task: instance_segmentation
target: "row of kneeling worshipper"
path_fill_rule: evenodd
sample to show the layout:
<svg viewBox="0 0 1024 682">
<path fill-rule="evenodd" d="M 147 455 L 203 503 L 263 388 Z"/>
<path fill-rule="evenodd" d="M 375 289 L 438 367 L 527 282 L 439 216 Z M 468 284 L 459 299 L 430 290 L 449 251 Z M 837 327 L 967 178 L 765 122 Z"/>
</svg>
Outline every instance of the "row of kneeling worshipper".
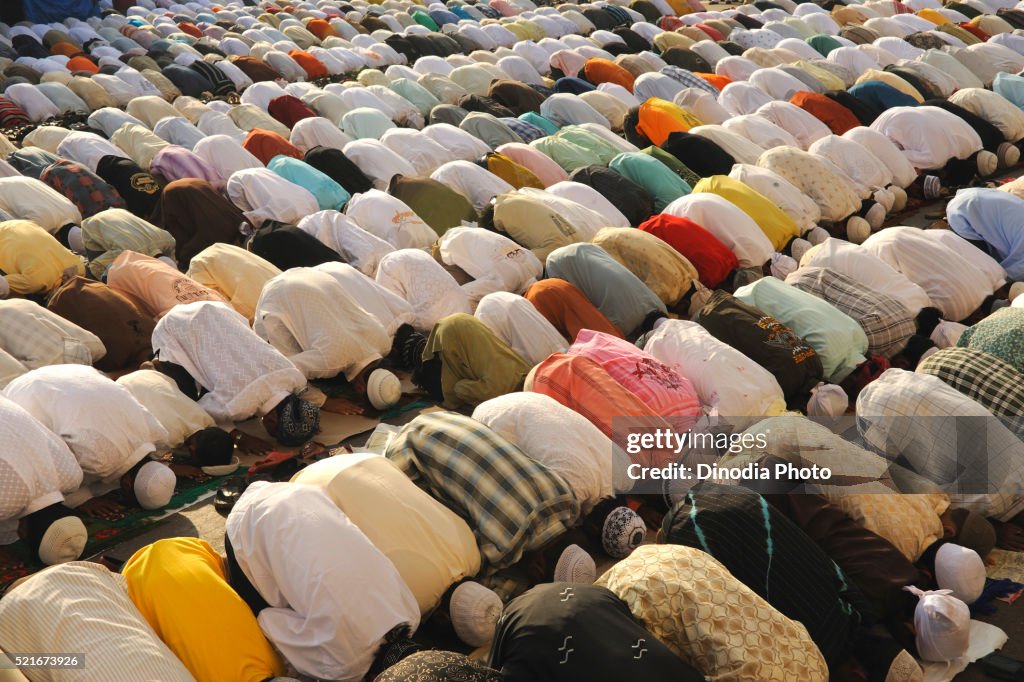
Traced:
<svg viewBox="0 0 1024 682">
<path fill-rule="evenodd" d="M 24 542 L 46 568 L 0 598 L 0 651 L 85 652 L 90 680 L 265 680 L 286 675 L 333 680 L 502 679 L 826 679 L 855 667 L 868 680 L 921 680 L 923 664 L 961 661 L 968 642 L 968 604 L 980 599 L 990 550 L 1024 551 L 1024 444 L 1012 419 L 1024 413 L 1024 189 L 1018 180 L 991 189 L 980 181 L 1018 164 L 1024 125 L 1022 13 L 1000 0 L 881 2 L 824 7 L 779 0 L 710 13 L 691 0 L 537 6 L 528 0 L 475 2 L 118 2 L 61 15 L 62 2 L 25 4 L 32 24 L 0 25 L 0 365 L 0 543 Z M 166 539 L 141 549 L 117 572 L 80 560 L 88 537 L 83 519 L 166 507 L 180 477 L 232 471 L 236 453 L 260 453 L 317 439 L 321 412 L 384 414 L 408 401 L 400 376 L 445 410 L 418 415 L 374 452 L 328 457 L 288 481 L 251 484 L 229 512 L 223 556 L 201 539 Z M 828 465 L 856 491 L 758 495 L 735 487 L 632 496 L 621 465 L 666 466 L 678 457 L 670 450 L 630 454 L 612 444 L 614 418 L 632 417 L 666 428 L 720 415 L 745 434 L 769 436 L 766 448 L 730 454 L 724 466 L 765 460 Z M 898 213 L 955 192 L 943 222 L 925 230 L 899 225 Z M 421 650 L 428 618 L 490 658 Z M 856 414 L 859 446 L 809 419 Z M 957 465 L 990 453 L 987 494 L 963 495 L 977 477 Z M 986 418 L 986 439 L 949 438 L 954 417 Z M 29 680 L 83 679 L 76 672 L 24 669 Z M 322 381 L 340 378 L 355 401 L 326 397 Z M 258 417 L 274 444 L 236 427 Z M 164 464 L 169 451 L 187 452 L 192 464 Z M 908 495 L 906 477 L 932 483 Z"/>
</svg>

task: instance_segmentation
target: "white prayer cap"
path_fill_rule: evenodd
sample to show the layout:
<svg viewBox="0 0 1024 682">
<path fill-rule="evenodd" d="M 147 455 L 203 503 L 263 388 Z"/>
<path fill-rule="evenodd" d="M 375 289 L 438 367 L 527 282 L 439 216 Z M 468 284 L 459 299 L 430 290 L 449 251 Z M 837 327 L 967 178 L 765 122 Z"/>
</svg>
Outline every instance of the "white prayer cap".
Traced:
<svg viewBox="0 0 1024 682">
<path fill-rule="evenodd" d="M 989 177 L 997 170 L 999 162 L 997 157 L 993 152 L 986 151 L 979 152 L 976 160 L 978 173 L 982 177 Z"/>
<path fill-rule="evenodd" d="M 476 582 L 465 582 L 458 586 L 452 593 L 450 605 L 450 617 L 457 636 L 466 644 L 475 647 L 479 647 L 489 644 L 493 638 L 497 622 L 502 612 L 502 601 L 495 592 Z"/>
<path fill-rule="evenodd" d="M 878 230 L 884 222 L 886 214 L 886 209 L 884 205 L 875 201 L 866 213 L 864 217 L 871 230 Z M 850 225 L 848 222 L 848 230 L 850 229 Z"/>
<path fill-rule="evenodd" d="M 817 245 L 827 240 L 831 236 L 827 230 L 819 226 L 816 226 L 807 232 L 804 238 L 812 245 Z"/>
<path fill-rule="evenodd" d="M 157 256 L 158 260 L 162 261 L 177 270 L 178 268 L 177 264 L 174 260 L 167 256 Z"/>
<path fill-rule="evenodd" d="M 930 336 L 931 341 L 940 349 L 948 348 L 956 345 L 960 337 L 968 327 L 959 323 L 945 320 L 941 320 L 937 325 Z"/>
<path fill-rule="evenodd" d="M 145 509 L 157 509 L 166 505 L 172 497 L 176 483 L 176 477 L 169 467 L 156 461 L 150 461 L 143 465 L 136 474 L 133 489 L 136 499 L 141 507 Z"/>
<path fill-rule="evenodd" d="M 559 558 L 554 571 L 554 582 L 562 582 L 592 584 L 596 579 L 596 565 L 591 555 L 576 544 L 572 544 L 565 548 Z"/>
<path fill-rule="evenodd" d="M 7 278 L 3 276 L 0 276 L 0 299 L 7 298 L 10 292 L 9 284 Z"/>
<path fill-rule="evenodd" d="M 951 590 L 923 591 L 910 585 L 903 588 L 918 596 L 919 601 L 915 609 L 914 620 L 917 647 L 921 659 L 928 661 L 942 662 L 954 660 L 966 654 L 969 645 L 970 613 L 967 604 L 951 595 Z"/>
<path fill-rule="evenodd" d="M 1012 302 L 1019 296 L 1024 293 L 1024 282 L 1015 282 L 1010 286 L 1008 298 Z"/>
<path fill-rule="evenodd" d="M 67 236 L 70 249 L 77 254 L 84 254 L 86 250 L 85 248 L 83 232 L 82 228 L 78 226 L 74 226 L 69 231 Z"/>
<path fill-rule="evenodd" d="M 1015 166 L 1019 161 L 1021 156 L 1019 148 L 1008 142 L 1004 142 L 999 145 L 997 154 L 1001 168 L 1005 168 Z"/>
<path fill-rule="evenodd" d="M 935 568 L 936 580 L 940 588 L 951 590 L 954 596 L 969 605 L 975 602 L 981 595 L 985 585 L 986 569 L 983 561 L 976 551 L 956 544 L 946 543 L 938 551 L 935 558 Z"/>
<path fill-rule="evenodd" d="M 872 196 L 875 202 L 883 207 L 886 213 L 890 212 L 893 208 L 895 200 L 895 195 L 887 188 L 882 188 L 875 191 Z"/>
<path fill-rule="evenodd" d="M 807 415 L 813 417 L 830 417 L 834 419 L 843 415 L 849 406 L 849 399 L 845 391 L 838 385 L 821 382 L 811 390 L 811 397 L 807 405 Z"/>
<path fill-rule="evenodd" d="M 891 207 L 892 212 L 898 212 L 903 210 L 906 206 L 908 198 L 906 191 L 902 188 L 896 185 L 892 185 L 888 188 L 894 196 L 894 202 L 892 208 Z"/>
<path fill-rule="evenodd" d="M 777 252 L 772 254 L 770 269 L 773 276 L 783 280 L 790 274 L 796 270 L 798 266 L 797 261 L 791 257 Z"/>
<path fill-rule="evenodd" d="M 812 243 L 802 238 L 796 238 L 790 245 L 790 251 L 794 259 L 798 262 L 800 262 L 803 256 L 812 245 Z"/>
<path fill-rule="evenodd" d="M 390 371 L 383 369 L 375 369 L 369 376 L 367 382 L 367 395 L 374 408 L 378 410 L 384 410 L 398 403 L 402 394 L 400 380 Z"/>
<path fill-rule="evenodd" d="M 854 216 L 848 219 L 846 226 L 847 238 L 851 243 L 860 244 L 864 242 L 871 234 L 871 224 L 866 220 L 858 216 Z"/>
<path fill-rule="evenodd" d="M 70 515 L 58 519 L 49 526 L 43 535 L 38 551 L 38 555 L 41 562 L 47 565 L 53 565 L 76 560 L 81 556 L 88 539 L 88 533 L 80 518 Z"/>
</svg>

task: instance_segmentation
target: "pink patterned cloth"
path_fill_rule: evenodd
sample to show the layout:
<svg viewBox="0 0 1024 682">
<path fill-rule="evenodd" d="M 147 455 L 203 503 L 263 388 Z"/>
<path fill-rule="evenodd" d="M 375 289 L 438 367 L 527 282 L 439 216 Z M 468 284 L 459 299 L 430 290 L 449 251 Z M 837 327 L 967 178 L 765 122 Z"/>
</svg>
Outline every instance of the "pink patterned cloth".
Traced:
<svg viewBox="0 0 1024 682">
<path fill-rule="evenodd" d="M 568 354 L 587 357 L 598 364 L 621 385 L 630 391 L 657 414 L 663 417 L 699 416 L 702 412 L 697 392 L 689 380 L 670 367 L 626 341 L 604 333 L 585 329 L 579 331 L 575 343 L 567 350 Z"/>
</svg>

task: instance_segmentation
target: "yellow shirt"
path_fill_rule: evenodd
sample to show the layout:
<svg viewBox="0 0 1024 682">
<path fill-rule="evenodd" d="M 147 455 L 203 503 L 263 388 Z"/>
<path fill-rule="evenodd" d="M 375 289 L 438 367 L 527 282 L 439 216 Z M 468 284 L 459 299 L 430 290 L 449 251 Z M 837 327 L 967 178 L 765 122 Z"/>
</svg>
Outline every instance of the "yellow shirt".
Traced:
<svg viewBox="0 0 1024 682">
<path fill-rule="evenodd" d="M 475 537 L 467 523 L 419 488 L 390 460 L 376 455 L 340 455 L 317 462 L 297 473 L 292 482 L 319 487 L 394 565 L 402 579 L 414 595 L 423 615 L 435 609 L 448 587 L 464 578 L 474 576 L 480 569 L 481 557 Z"/>
<path fill-rule="evenodd" d="M 222 243 L 209 246 L 191 259 L 187 276 L 202 285 L 217 292 L 226 298 L 232 307 L 251 322 L 254 318 L 256 306 L 263 288 L 269 280 L 281 273 L 280 269 L 259 256 L 239 247 Z"/>
<path fill-rule="evenodd" d="M 22 220 L 0 221 L 0 268 L 6 277 L 12 293 L 20 295 L 47 293 L 55 289 L 66 279 L 85 274 L 84 261 L 64 247 L 48 232 L 33 222 Z"/>
<path fill-rule="evenodd" d="M 689 261 L 671 246 L 654 235 L 628 226 L 628 228 L 602 228 L 591 242 L 601 247 L 614 259 L 639 278 L 667 305 L 675 305 L 689 290 L 693 283 L 698 280 L 697 270 Z"/>
<path fill-rule="evenodd" d="M 154 630 L 199 682 L 261 682 L 267 678 L 284 675 L 284 665 L 264 636 L 248 605 L 237 595 L 227 582 L 222 559 L 206 541 L 196 538 L 173 538 L 158 541 L 139 550 L 125 564 L 122 573 L 127 582 L 129 597 Z"/>
<path fill-rule="evenodd" d="M 800 236 L 800 230 L 793 219 L 767 198 L 747 185 L 727 176 L 719 175 L 704 178 L 693 187 L 693 193 L 709 192 L 722 197 L 733 203 L 754 220 L 771 242 L 776 251 L 781 252 L 792 238 Z"/>
</svg>

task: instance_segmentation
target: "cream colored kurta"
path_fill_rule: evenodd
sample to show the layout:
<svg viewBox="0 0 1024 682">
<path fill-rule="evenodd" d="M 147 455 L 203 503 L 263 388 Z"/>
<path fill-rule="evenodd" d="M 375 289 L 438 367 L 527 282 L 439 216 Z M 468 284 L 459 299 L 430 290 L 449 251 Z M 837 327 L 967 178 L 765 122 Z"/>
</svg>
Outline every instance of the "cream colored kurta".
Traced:
<svg viewBox="0 0 1024 682">
<path fill-rule="evenodd" d="M 388 354 L 391 348 L 391 339 L 377 318 L 359 306 L 332 276 L 309 268 L 293 268 L 270 280 L 264 288 L 257 305 L 253 327 L 255 332 L 288 358 L 308 378 L 329 378 L 343 373 L 350 382 L 367 366 Z"/>
<path fill-rule="evenodd" d="M 293 477 L 292 482 L 320 487 L 327 495 L 393 564 L 415 597 L 422 614 L 426 615 L 437 607 L 448 588 L 459 580 L 476 575 L 480 569 L 481 559 L 475 536 L 465 521 L 418 487 L 390 460 L 375 454 L 357 454 L 331 457 L 307 467 Z"/>
<path fill-rule="evenodd" d="M 76 682 L 87 678 L 109 682 L 137 682 L 141 680 L 158 680 L 162 682 L 195 682 L 194 678 L 154 632 L 129 599 L 124 577 L 96 563 L 77 561 L 52 567 L 36 574 L 0 600 L 0 649 L 10 652 L 80 653 L 85 655 L 86 669 L 32 669 L 32 682 Z"/>
<path fill-rule="evenodd" d="M 168 433 L 168 438 L 162 443 L 168 450 L 182 445 L 187 438 L 201 430 L 215 425 L 214 419 L 194 401 L 183 394 L 172 379 L 163 373 L 152 370 L 139 370 L 117 378 L 117 383 L 128 389 L 135 399 L 152 414 Z"/>
<path fill-rule="evenodd" d="M 217 292 L 227 299 L 233 308 L 251 321 L 262 289 L 269 280 L 281 273 L 281 270 L 268 261 L 257 255 L 237 246 L 221 243 L 216 243 L 206 248 L 191 259 L 187 276 L 202 285 Z"/>
</svg>

